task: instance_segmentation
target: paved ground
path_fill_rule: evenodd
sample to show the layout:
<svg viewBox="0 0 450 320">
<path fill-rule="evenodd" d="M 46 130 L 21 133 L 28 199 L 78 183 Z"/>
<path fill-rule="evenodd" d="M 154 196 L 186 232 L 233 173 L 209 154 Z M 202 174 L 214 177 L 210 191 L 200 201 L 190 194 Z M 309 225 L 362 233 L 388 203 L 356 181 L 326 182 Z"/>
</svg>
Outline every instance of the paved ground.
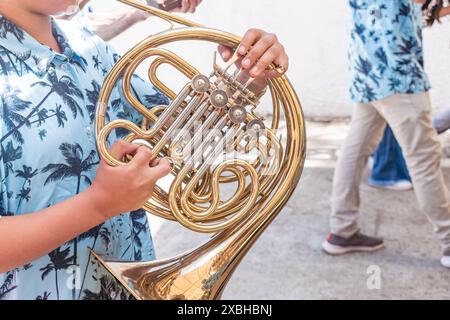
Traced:
<svg viewBox="0 0 450 320">
<path fill-rule="evenodd" d="M 362 188 L 362 215 L 360 223 L 364 232 L 385 237 L 387 249 L 375 254 L 356 254 L 343 257 L 330 257 L 321 252 L 320 245 L 328 230 L 328 216 L 330 209 L 330 195 L 333 171 L 338 149 L 347 130 L 347 122 L 308 123 L 309 146 L 308 161 L 300 185 L 284 210 L 255 245 L 237 270 L 224 294 L 224 299 L 431 299 L 450 299 L 450 270 L 443 269 L 439 264 L 440 252 L 438 243 L 433 236 L 431 227 L 424 216 L 419 212 L 413 192 L 389 192 L 373 189 L 364 184 Z M 175 224 L 165 222 L 155 236 L 156 245 L 160 257 L 164 257 L 172 253 L 178 253 L 202 241 L 202 237 L 182 230 Z M 381 287 L 378 291 L 368 289 L 367 282 L 371 268 L 381 272 Z M 450 168 L 448 159 L 444 161 L 446 180 L 450 183 Z M 449 145 L 449 136 L 443 136 L 443 146 Z"/>
</svg>

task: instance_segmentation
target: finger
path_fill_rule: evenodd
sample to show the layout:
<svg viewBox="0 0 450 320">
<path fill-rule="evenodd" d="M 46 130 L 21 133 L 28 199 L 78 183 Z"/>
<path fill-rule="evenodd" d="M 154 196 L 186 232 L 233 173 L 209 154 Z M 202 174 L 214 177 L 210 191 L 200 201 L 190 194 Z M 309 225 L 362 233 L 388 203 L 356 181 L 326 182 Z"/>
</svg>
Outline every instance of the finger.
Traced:
<svg viewBox="0 0 450 320">
<path fill-rule="evenodd" d="M 142 147 L 139 147 L 135 155 L 132 160 L 131 159 L 130 165 L 140 167 L 145 166 L 149 167 L 151 162 L 154 157 L 152 152 L 151 151 L 148 147 L 140 146 Z"/>
<path fill-rule="evenodd" d="M 250 71 L 250 75 L 253 77 L 258 77 L 263 74 L 267 67 L 274 63 L 276 59 L 284 53 L 284 49 L 280 44 L 276 44 L 268 48 L 268 49 L 257 61 Z"/>
<path fill-rule="evenodd" d="M 88 0 L 82 0 L 79 4 L 79 8 L 82 9 L 86 6 L 85 5 L 90 1 Z"/>
<path fill-rule="evenodd" d="M 266 52 L 270 48 L 276 43 L 277 39 L 275 35 L 271 34 L 267 34 L 262 37 L 259 40 L 252 48 L 245 57 L 242 62 L 242 67 L 246 69 L 251 69 L 254 65 Z"/>
<path fill-rule="evenodd" d="M 139 147 L 138 145 L 130 143 L 123 141 L 118 141 L 110 148 L 110 152 L 111 156 L 120 161 L 124 158 L 125 155 L 130 154 L 135 154 Z"/>
<path fill-rule="evenodd" d="M 228 47 L 223 45 L 219 45 L 218 50 L 221 55 L 223 60 L 227 63 L 232 56 L 232 50 Z"/>
<path fill-rule="evenodd" d="M 184 13 L 188 12 L 189 8 L 189 0 L 182 0 L 181 7 L 180 9 L 179 7 L 179 11 L 183 13 Z"/>
<path fill-rule="evenodd" d="M 196 4 L 195 0 L 190 0 L 189 13 L 195 13 L 196 9 Z"/>
<path fill-rule="evenodd" d="M 199 4 L 199 0 L 192 0 L 193 4 L 196 10 L 196 8 L 197 8 Z"/>
<path fill-rule="evenodd" d="M 268 78 L 277 78 L 283 75 L 288 71 L 289 67 L 289 58 L 287 54 L 285 53 L 280 56 L 281 57 L 276 58 L 274 62 L 275 64 L 280 66 L 284 69 L 283 72 L 284 73 L 281 73 L 275 70 L 266 71 L 266 72 L 265 76 Z"/>
<path fill-rule="evenodd" d="M 246 33 L 241 41 L 241 42 L 238 48 L 238 52 L 241 56 L 245 56 L 247 53 L 251 48 L 261 37 L 263 33 L 263 31 L 258 29 L 251 29 L 246 32 Z"/>
<path fill-rule="evenodd" d="M 158 165 L 150 169 L 152 178 L 156 179 L 160 179 L 168 175 L 171 171 L 171 167 L 169 161 L 168 161 L 165 159 L 161 159 L 158 164 Z"/>
<path fill-rule="evenodd" d="M 153 167 L 151 168 L 158 166 L 160 163 L 161 159 L 159 158 L 154 158 L 150 163 L 150 167 Z"/>
</svg>

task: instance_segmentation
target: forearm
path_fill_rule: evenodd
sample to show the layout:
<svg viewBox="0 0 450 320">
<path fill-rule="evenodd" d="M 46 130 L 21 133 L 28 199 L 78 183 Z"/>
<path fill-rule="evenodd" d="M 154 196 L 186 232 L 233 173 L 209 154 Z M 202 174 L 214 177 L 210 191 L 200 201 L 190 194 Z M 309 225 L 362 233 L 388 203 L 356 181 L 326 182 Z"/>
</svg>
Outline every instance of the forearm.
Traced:
<svg viewBox="0 0 450 320">
<path fill-rule="evenodd" d="M 88 190 L 62 203 L 58 204 L 37 212 L 18 216 L 4 217 L 0 219 L 0 273 L 16 268 L 47 254 L 61 245 L 73 239 L 77 236 L 90 229 L 101 224 L 105 219 L 101 212 L 101 209 L 96 207 L 93 194 Z"/>
<path fill-rule="evenodd" d="M 135 24 L 146 19 L 145 13 L 132 9 L 125 9 L 123 10 L 119 10 L 109 13 L 97 13 L 88 15 L 92 31 L 104 40 L 107 41 L 117 36 Z"/>
<path fill-rule="evenodd" d="M 445 16 L 450 15 L 450 6 L 446 7 L 445 7 L 440 10 L 439 15 L 440 17 L 444 17 Z"/>
</svg>

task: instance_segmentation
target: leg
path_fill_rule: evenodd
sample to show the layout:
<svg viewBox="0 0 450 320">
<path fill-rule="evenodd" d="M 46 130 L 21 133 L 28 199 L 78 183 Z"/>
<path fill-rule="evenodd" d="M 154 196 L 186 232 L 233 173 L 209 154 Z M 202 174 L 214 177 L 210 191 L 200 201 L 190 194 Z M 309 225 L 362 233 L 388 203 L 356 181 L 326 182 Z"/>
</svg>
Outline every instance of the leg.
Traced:
<svg viewBox="0 0 450 320">
<path fill-rule="evenodd" d="M 395 140 L 395 145 L 396 143 L 395 152 L 395 160 L 399 179 L 401 180 L 405 180 L 411 182 L 412 180 L 404 157 L 403 152 L 400 145 L 396 139 Z"/>
<path fill-rule="evenodd" d="M 340 155 L 335 173 L 333 185 L 331 228 L 331 233 L 348 239 L 358 231 L 357 223 L 359 212 L 359 187 L 365 166 L 369 157 L 380 140 L 385 128 L 385 121 L 371 104 L 360 104 L 355 107 L 349 134 Z"/>
<path fill-rule="evenodd" d="M 421 209 L 426 213 L 433 226 L 438 237 L 442 242 L 445 251 L 450 249 L 450 206 L 447 189 L 445 184 L 440 165 L 442 153 L 436 130 L 432 127 L 430 98 L 428 93 L 413 95 L 405 94 L 392 96 L 380 101 L 374 102 L 374 106 L 380 112 L 390 125 L 403 150 Z"/>
<path fill-rule="evenodd" d="M 391 128 L 387 126 L 382 140 L 374 154 L 374 164 L 369 182 L 372 185 L 382 187 L 390 187 L 402 181 L 411 181 L 402 152 L 401 148 L 394 135 Z"/>
</svg>

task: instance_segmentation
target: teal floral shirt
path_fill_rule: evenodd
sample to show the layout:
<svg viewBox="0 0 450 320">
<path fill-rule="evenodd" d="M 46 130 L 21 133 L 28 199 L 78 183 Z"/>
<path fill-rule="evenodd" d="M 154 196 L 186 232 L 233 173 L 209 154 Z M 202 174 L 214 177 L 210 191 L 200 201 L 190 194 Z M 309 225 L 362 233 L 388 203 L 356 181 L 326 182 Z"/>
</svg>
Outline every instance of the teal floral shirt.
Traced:
<svg viewBox="0 0 450 320">
<path fill-rule="evenodd" d="M 424 69 L 422 34 L 422 15 L 421 6 L 410 0 L 349 0 L 351 15 L 349 55 L 351 81 L 349 93 L 352 101 L 356 103 L 366 103 L 382 99 L 394 94 L 403 93 L 413 94 L 425 92 L 430 89 L 430 84 Z"/>
<path fill-rule="evenodd" d="M 60 45 L 62 54 L 57 53 L 38 42 L 4 17 L 0 17 L 0 216 L 13 216 L 35 212 L 61 202 L 76 195 L 89 187 L 94 179 L 99 162 L 94 133 L 94 121 L 95 107 L 100 89 L 108 72 L 119 57 L 111 47 L 86 29 L 82 30 L 69 22 L 53 22 L 53 32 Z M 90 247 L 98 253 L 120 260 L 146 261 L 154 259 L 154 251 L 146 213 L 141 210 L 135 212 L 125 213 L 81 235 L 37 260 L 0 275 L 0 299 L 80 299 L 95 298 L 104 295 L 101 291 L 107 282 L 97 263 L 90 255 Z M 120 90 L 116 88 L 113 93 L 108 116 L 111 120 L 121 118 L 140 123 L 141 117 L 122 97 Z M 149 84 L 136 77 L 133 81 L 133 89 L 139 100 L 149 107 L 168 103 L 167 98 L 157 91 Z M 128 132 L 116 131 L 111 138 L 111 142 L 124 137 Z M 48 233 L 53 230 L 41 230 Z"/>
</svg>

